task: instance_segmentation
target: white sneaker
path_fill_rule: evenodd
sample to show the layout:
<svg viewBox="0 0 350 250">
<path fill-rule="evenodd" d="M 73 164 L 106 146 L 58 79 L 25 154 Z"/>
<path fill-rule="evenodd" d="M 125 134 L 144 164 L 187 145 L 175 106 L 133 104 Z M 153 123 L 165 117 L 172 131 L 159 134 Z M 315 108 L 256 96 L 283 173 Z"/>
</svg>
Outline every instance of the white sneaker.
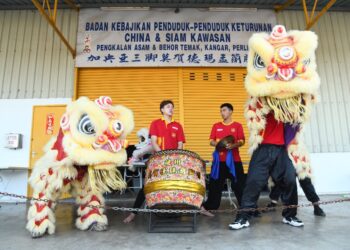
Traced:
<svg viewBox="0 0 350 250">
<path fill-rule="evenodd" d="M 249 221 L 243 218 L 240 218 L 236 219 L 234 223 L 229 224 L 229 228 L 233 230 L 238 230 L 243 228 L 248 227 L 250 226 Z"/>
<path fill-rule="evenodd" d="M 288 224 L 295 227 L 300 227 L 304 226 L 304 223 L 296 217 L 284 217 L 282 221 L 283 223 Z"/>
</svg>

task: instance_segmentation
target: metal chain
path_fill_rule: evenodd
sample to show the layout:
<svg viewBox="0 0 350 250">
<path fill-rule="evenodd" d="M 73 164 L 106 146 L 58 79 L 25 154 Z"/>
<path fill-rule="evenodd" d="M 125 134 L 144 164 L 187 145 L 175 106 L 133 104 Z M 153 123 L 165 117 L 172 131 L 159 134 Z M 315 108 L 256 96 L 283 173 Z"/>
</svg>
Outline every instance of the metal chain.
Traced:
<svg viewBox="0 0 350 250">
<path fill-rule="evenodd" d="M 0 195 L 11 197 L 23 199 L 30 201 L 32 200 L 39 201 L 55 203 L 60 203 L 57 201 L 52 201 L 48 199 L 42 199 L 38 198 L 30 197 L 24 195 L 20 195 L 4 192 L 0 192 Z"/>
<path fill-rule="evenodd" d="M 309 207 L 315 205 L 324 205 L 335 204 L 345 202 L 350 202 L 350 198 L 339 199 L 326 201 L 321 201 L 313 203 L 306 203 L 298 205 L 284 205 L 272 207 L 250 208 L 239 209 L 237 208 L 217 210 L 207 210 L 213 213 L 218 213 L 251 212 L 263 212 L 272 211 L 278 209 L 296 208 L 300 208 Z M 156 213 L 187 214 L 191 214 L 202 213 L 199 209 L 161 209 L 137 208 L 115 207 L 104 205 L 96 206 L 94 205 L 88 205 L 85 207 L 93 208 L 106 209 L 110 209 L 116 211 L 138 212 L 147 213 Z M 48 199 L 43 199 L 31 197 L 28 197 L 24 195 L 20 195 L 4 192 L 0 192 L 0 195 L 17 198 L 23 199 L 29 201 L 38 201 L 55 204 L 67 204 L 76 205 L 76 203 L 72 202 L 52 201 Z"/>
</svg>

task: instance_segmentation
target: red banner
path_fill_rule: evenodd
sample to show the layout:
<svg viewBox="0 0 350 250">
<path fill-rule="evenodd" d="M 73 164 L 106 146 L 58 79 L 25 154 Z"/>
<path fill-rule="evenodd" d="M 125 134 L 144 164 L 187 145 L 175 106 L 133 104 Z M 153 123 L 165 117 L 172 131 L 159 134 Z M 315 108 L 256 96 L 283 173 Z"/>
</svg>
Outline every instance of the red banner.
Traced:
<svg viewBox="0 0 350 250">
<path fill-rule="evenodd" d="M 48 114 L 47 113 L 46 120 L 46 134 L 48 135 L 52 135 L 54 131 L 54 114 L 52 113 Z"/>
</svg>

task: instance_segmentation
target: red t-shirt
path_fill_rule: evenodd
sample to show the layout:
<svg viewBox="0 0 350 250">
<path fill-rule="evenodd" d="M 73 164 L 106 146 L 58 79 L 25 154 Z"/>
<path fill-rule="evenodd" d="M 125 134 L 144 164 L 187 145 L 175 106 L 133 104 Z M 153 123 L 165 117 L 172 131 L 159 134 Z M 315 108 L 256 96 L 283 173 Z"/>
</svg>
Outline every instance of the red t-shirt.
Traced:
<svg viewBox="0 0 350 250">
<path fill-rule="evenodd" d="M 227 136 L 232 135 L 235 139 L 235 143 L 239 141 L 244 141 L 245 139 L 242 125 L 240 123 L 234 122 L 233 122 L 229 124 L 225 124 L 222 122 L 218 122 L 213 125 L 210 136 L 210 139 L 218 142 L 221 139 Z M 238 148 L 233 148 L 232 151 L 235 163 L 241 161 Z M 220 161 L 226 161 L 227 150 L 223 150 L 225 151 L 219 151 Z"/>
<path fill-rule="evenodd" d="M 280 122 L 275 119 L 273 113 L 269 113 L 266 117 L 266 126 L 264 131 L 263 132 L 263 139 L 262 144 L 284 145 L 284 126 L 283 122 Z"/>
<path fill-rule="evenodd" d="M 149 132 L 151 136 L 157 136 L 157 142 L 159 146 L 162 150 L 169 149 L 177 149 L 178 147 L 178 142 L 182 142 L 185 143 L 185 138 L 184 134 L 183 129 L 180 123 L 173 121 L 167 124 L 165 120 L 162 118 L 153 121 L 150 126 L 150 130 Z"/>
</svg>

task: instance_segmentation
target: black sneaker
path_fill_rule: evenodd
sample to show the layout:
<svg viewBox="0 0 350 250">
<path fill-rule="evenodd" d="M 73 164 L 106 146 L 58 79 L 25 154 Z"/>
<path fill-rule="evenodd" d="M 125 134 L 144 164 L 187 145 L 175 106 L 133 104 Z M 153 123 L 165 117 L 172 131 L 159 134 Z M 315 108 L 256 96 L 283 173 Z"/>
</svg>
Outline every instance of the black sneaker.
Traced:
<svg viewBox="0 0 350 250">
<path fill-rule="evenodd" d="M 314 208 L 314 215 L 317 216 L 325 217 L 326 215 L 324 211 L 317 205 L 315 205 Z"/>
<path fill-rule="evenodd" d="M 283 223 L 288 224 L 295 227 L 300 227 L 304 226 L 304 223 L 296 217 L 295 216 L 293 217 L 284 217 L 282 221 Z"/>
<path fill-rule="evenodd" d="M 229 224 L 229 228 L 233 230 L 238 230 L 246 227 L 250 227 L 248 226 L 250 225 L 248 220 L 243 218 L 236 218 L 236 219 L 233 223 Z"/>
</svg>

